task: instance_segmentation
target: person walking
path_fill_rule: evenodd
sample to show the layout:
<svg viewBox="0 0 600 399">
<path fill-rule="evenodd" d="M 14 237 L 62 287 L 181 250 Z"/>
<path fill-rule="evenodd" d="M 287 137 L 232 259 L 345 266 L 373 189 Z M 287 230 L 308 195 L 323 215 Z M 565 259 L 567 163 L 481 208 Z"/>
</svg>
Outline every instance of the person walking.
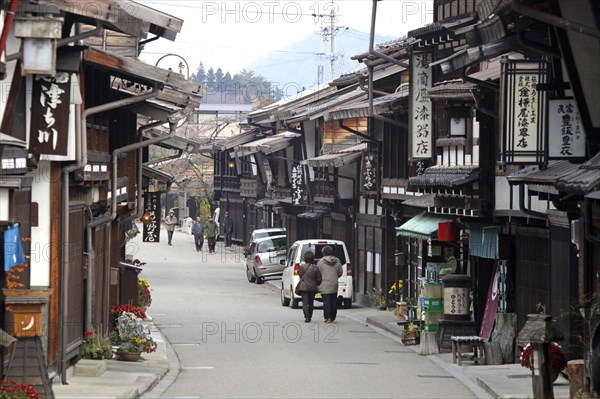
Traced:
<svg viewBox="0 0 600 399">
<path fill-rule="evenodd" d="M 323 257 L 318 261 L 317 266 L 322 276 L 322 280 L 319 286 L 319 291 L 322 293 L 324 318 L 326 323 L 330 323 L 336 320 L 337 312 L 337 304 L 338 278 L 342 276 L 343 272 L 342 266 L 340 261 L 337 257 L 333 256 L 333 250 L 331 246 L 327 245 L 322 248 Z"/>
<path fill-rule="evenodd" d="M 174 231 L 178 221 L 173 210 L 171 210 L 165 220 L 166 228 L 168 236 L 168 245 L 172 245 L 172 239 Z"/>
<path fill-rule="evenodd" d="M 204 226 L 204 230 L 208 243 L 209 253 L 214 253 L 215 251 L 216 239 L 218 230 L 218 226 L 211 216 L 210 216 Z"/>
<path fill-rule="evenodd" d="M 229 212 L 225 212 L 225 215 L 223 223 L 224 227 L 225 237 L 225 246 L 227 247 L 231 247 L 232 245 L 232 238 L 234 223 L 232 218 L 229 214 Z"/>
<path fill-rule="evenodd" d="M 314 305 L 314 299 L 322 279 L 321 278 L 321 273 L 314 263 L 315 257 L 313 251 L 307 251 L 304 256 L 304 260 L 301 264 L 298 273 L 302 280 L 298 283 L 302 296 L 302 307 L 306 323 L 310 322 L 312 317 Z"/>
<path fill-rule="evenodd" d="M 196 251 L 199 252 L 203 249 L 202 248 L 204 241 L 204 225 L 201 217 L 197 217 L 196 221 L 193 226 L 192 229 L 192 233 L 194 237 L 195 247 L 196 245 Z"/>
</svg>

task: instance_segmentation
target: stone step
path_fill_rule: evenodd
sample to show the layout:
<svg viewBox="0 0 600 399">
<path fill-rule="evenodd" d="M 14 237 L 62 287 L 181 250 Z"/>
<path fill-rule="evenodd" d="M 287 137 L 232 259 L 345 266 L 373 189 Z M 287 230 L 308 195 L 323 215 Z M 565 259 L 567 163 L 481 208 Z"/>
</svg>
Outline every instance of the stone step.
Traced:
<svg viewBox="0 0 600 399">
<path fill-rule="evenodd" d="M 100 360 L 82 359 L 73 366 L 75 376 L 92 377 L 98 377 L 104 374 L 107 369 L 107 360 Z"/>
</svg>

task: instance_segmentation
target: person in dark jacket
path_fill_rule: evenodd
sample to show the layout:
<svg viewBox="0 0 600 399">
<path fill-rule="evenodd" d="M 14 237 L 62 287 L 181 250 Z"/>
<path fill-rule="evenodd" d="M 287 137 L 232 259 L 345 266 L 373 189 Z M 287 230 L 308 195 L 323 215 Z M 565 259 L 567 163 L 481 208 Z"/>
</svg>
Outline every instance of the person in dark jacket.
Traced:
<svg viewBox="0 0 600 399">
<path fill-rule="evenodd" d="M 321 275 L 319 270 L 314 263 L 315 254 L 311 251 L 307 251 L 304 256 L 304 261 L 301 263 L 298 274 L 303 279 L 299 283 L 299 288 L 302 294 L 302 306 L 306 324 L 310 322 L 312 317 L 315 296 L 318 291 L 319 285 L 321 282 Z"/>
<path fill-rule="evenodd" d="M 197 252 L 199 252 L 202 250 L 204 239 L 204 225 L 201 217 L 197 217 L 196 222 L 194 222 L 194 224 L 192 228 L 192 233 L 194 237 L 195 244 Z"/>
<path fill-rule="evenodd" d="M 231 247 L 232 245 L 232 237 L 234 225 L 234 222 L 232 218 L 229 214 L 229 212 L 225 212 L 225 215 L 223 223 L 225 235 L 225 246 L 227 247 Z"/>
<path fill-rule="evenodd" d="M 337 313 L 337 303 L 338 279 L 342 276 L 343 272 L 342 266 L 340 261 L 337 257 L 333 256 L 333 249 L 329 245 L 322 247 L 322 252 L 323 256 L 317 264 L 317 266 L 321 274 L 322 280 L 319 286 L 319 291 L 322 293 L 324 317 L 326 324 L 335 321 Z"/>
</svg>

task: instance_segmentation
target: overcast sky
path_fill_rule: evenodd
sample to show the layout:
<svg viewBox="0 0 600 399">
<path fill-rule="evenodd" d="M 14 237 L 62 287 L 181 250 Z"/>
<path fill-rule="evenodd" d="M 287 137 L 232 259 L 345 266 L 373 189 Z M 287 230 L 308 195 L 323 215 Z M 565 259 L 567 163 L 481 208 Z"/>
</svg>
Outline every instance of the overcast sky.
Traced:
<svg viewBox="0 0 600 399">
<path fill-rule="evenodd" d="M 347 27 L 365 32 L 361 37 L 368 39 L 371 22 L 372 0 L 303 1 L 209 1 L 187 0 L 137 0 L 150 7 L 184 20 L 183 28 L 174 42 L 164 39 L 160 39 L 147 45 L 140 58 L 145 61 L 163 67 L 176 69 L 180 61 L 178 56 L 168 56 L 159 61 L 160 57 L 173 52 L 189 63 L 190 74 L 196 71 L 201 60 L 206 67 L 220 67 L 226 72 L 237 73 L 255 59 L 275 51 L 274 58 L 278 55 L 276 51 L 309 35 L 318 35 L 322 28 L 330 26 L 330 13 L 333 8 L 337 27 Z M 432 21 L 433 0 L 410 1 L 400 0 L 378 1 L 376 34 L 400 37 L 412 30 Z M 289 57 L 289 51 L 284 54 Z"/>
</svg>

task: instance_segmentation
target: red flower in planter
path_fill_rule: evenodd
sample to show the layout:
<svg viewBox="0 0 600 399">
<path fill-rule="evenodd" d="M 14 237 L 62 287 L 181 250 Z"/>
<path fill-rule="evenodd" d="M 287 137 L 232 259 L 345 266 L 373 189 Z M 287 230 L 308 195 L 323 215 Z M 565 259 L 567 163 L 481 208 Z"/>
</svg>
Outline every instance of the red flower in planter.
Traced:
<svg viewBox="0 0 600 399">
<path fill-rule="evenodd" d="M 555 342 L 551 342 L 550 347 L 550 357 L 552 369 L 557 372 L 563 369 L 567 364 L 566 359 L 562 350 L 562 347 Z M 520 357 L 520 362 L 521 366 L 533 370 L 533 351 L 531 345 L 527 344 L 523 350 Z"/>
<path fill-rule="evenodd" d="M 120 305 L 111 307 L 111 323 L 112 329 L 116 328 L 118 318 L 121 314 L 125 312 L 132 313 L 143 320 L 146 319 L 146 312 L 142 309 L 136 306 L 128 304 L 122 304 Z"/>
<path fill-rule="evenodd" d="M 20 384 L 13 380 L 4 380 L 0 382 L 0 399 L 39 399 L 39 393 L 30 385 Z"/>
</svg>

